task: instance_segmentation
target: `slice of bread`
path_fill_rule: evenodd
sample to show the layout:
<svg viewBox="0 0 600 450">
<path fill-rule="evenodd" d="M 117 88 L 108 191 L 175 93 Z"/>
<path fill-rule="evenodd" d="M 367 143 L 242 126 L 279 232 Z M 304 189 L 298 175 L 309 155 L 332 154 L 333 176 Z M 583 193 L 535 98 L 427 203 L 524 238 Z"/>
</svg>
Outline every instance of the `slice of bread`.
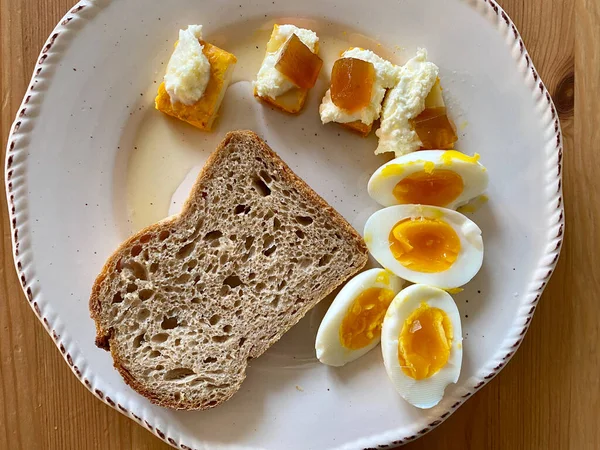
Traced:
<svg viewBox="0 0 600 450">
<path fill-rule="evenodd" d="M 108 260 L 94 284 L 90 300 L 90 310 L 97 327 L 96 345 L 111 351 L 115 366 L 129 385 L 156 404 L 172 408 L 190 410 L 212 408 L 233 396 L 244 379 L 248 359 L 260 356 L 322 299 L 367 263 L 367 248 L 361 236 L 301 179 L 252 131 L 230 132 L 209 159 L 197 180 L 181 214 L 164 220 L 141 231 L 124 242 Z"/>
</svg>

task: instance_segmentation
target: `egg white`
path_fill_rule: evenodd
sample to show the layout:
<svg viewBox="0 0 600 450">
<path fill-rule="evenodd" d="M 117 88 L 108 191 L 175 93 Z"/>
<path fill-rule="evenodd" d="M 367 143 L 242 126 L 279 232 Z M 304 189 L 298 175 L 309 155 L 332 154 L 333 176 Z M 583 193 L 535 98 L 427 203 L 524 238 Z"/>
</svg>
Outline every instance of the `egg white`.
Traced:
<svg viewBox="0 0 600 450">
<path fill-rule="evenodd" d="M 399 292 L 403 284 L 402 280 L 383 269 L 375 268 L 361 273 L 350 280 L 340 291 L 330 306 L 319 327 L 315 342 L 316 356 L 322 363 L 333 366 L 342 366 L 364 355 L 379 344 L 380 338 L 374 338 L 370 344 L 362 348 L 354 350 L 344 347 L 340 341 L 339 331 L 344 317 L 358 295 L 369 288 L 378 288 L 389 289 L 395 294 Z"/>
<path fill-rule="evenodd" d="M 448 293 L 440 289 L 420 284 L 416 284 L 402 290 L 394 299 L 390 305 L 383 322 L 381 340 L 381 348 L 386 371 L 396 390 L 406 401 L 419 408 L 430 408 L 438 404 L 443 397 L 445 389 L 449 384 L 458 382 L 462 364 L 462 330 L 459 312 L 453 299 Z M 419 380 L 415 380 L 402 371 L 398 357 L 398 345 L 399 337 L 406 319 L 420 306 L 422 302 L 444 311 L 452 324 L 453 336 L 449 357 L 447 364 L 431 377 Z"/>
<path fill-rule="evenodd" d="M 421 283 L 445 289 L 460 287 L 470 281 L 478 272 L 482 264 L 484 250 L 480 227 L 463 215 L 455 211 L 439 207 L 420 205 L 398 205 L 382 209 L 374 213 L 366 222 L 364 231 L 365 241 L 372 256 L 387 270 L 404 279 L 416 283 Z M 434 273 L 417 272 L 402 265 L 394 256 L 390 248 L 389 235 L 394 226 L 400 221 L 407 218 L 416 219 L 421 217 L 439 219 L 443 220 L 452 227 L 459 237 L 461 247 L 455 262 L 445 271 Z"/>
<path fill-rule="evenodd" d="M 378 168 L 371 177 L 368 184 L 368 192 L 371 198 L 383 206 L 390 206 L 400 204 L 393 193 L 394 186 L 408 176 L 425 170 L 425 164 L 429 162 L 430 169 L 437 170 L 450 170 L 461 176 L 464 185 L 462 193 L 453 201 L 443 207 L 450 209 L 455 209 L 467 203 L 472 199 L 482 194 L 487 188 L 489 180 L 487 171 L 483 165 L 478 162 L 473 162 L 455 158 L 442 158 L 447 150 L 425 150 L 407 154 L 392 160 Z M 384 175 L 384 170 L 393 166 L 397 167 L 393 174 Z"/>
</svg>

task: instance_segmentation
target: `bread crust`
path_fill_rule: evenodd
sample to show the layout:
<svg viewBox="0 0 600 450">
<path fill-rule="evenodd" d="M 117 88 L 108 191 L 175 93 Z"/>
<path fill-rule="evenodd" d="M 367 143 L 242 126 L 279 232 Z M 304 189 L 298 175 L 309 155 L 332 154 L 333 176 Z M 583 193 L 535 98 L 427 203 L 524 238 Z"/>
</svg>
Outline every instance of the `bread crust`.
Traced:
<svg viewBox="0 0 600 450">
<path fill-rule="evenodd" d="M 223 397 L 215 404 L 206 405 L 201 402 L 175 402 L 149 389 L 132 375 L 122 362 L 117 341 L 112 329 L 104 329 L 102 325 L 102 316 L 105 312 L 102 307 L 101 289 L 104 282 L 115 270 L 119 270 L 119 263 L 134 243 L 139 241 L 141 237 L 150 233 L 156 233 L 176 227 L 180 221 L 184 221 L 187 215 L 193 212 L 196 200 L 205 196 L 203 189 L 207 181 L 217 175 L 219 158 L 224 157 L 223 152 L 231 143 L 237 140 L 248 141 L 257 146 L 271 159 L 294 187 L 317 208 L 326 214 L 335 225 L 346 232 L 358 252 L 356 269 L 345 278 L 327 287 L 323 296 L 306 302 L 309 306 L 288 329 L 280 330 L 273 340 L 255 348 L 249 356 L 253 358 L 258 357 L 283 335 L 287 330 L 301 319 L 316 303 L 339 287 L 346 280 L 361 270 L 368 260 L 367 248 L 363 239 L 345 219 L 301 179 L 297 176 L 277 154 L 252 131 L 230 131 L 217 148 L 209 157 L 198 177 L 180 214 L 169 217 L 138 232 L 124 241 L 108 259 L 94 283 L 89 301 L 90 314 L 95 323 L 96 329 L 95 343 L 99 347 L 111 352 L 115 367 L 128 385 L 155 404 L 174 409 L 194 410 L 214 407 L 231 397 L 238 389 L 245 377 L 245 373 L 232 385 L 228 396 Z"/>
</svg>

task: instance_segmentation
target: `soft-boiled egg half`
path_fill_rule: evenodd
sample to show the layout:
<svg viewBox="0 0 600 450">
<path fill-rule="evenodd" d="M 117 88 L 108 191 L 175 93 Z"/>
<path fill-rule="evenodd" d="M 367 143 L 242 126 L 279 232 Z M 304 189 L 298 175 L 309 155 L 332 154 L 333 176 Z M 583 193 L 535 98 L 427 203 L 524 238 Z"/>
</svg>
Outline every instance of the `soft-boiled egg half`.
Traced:
<svg viewBox="0 0 600 450">
<path fill-rule="evenodd" d="M 399 277 L 414 283 L 421 283 L 445 289 L 457 288 L 469 282 L 477 273 L 482 265 L 484 248 L 480 228 L 465 216 L 455 211 L 439 207 L 422 205 L 396 205 L 377 211 L 366 221 L 364 235 L 365 241 L 371 254 L 382 266 Z"/>
<path fill-rule="evenodd" d="M 403 281 L 385 270 L 376 268 L 365 271 L 351 279 L 340 291 L 332 303 L 322 321 L 317 334 L 315 346 L 317 357 L 322 363 L 333 366 L 342 366 L 364 355 L 380 342 L 380 336 L 383 319 L 388 307 L 403 285 Z"/>
<path fill-rule="evenodd" d="M 396 390 L 407 401 L 418 408 L 431 408 L 440 402 L 447 386 L 458 381 L 462 363 L 462 331 L 460 317 L 456 304 L 448 293 L 440 289 L 420 284 L 415 284 L 401 291 L 394 299 L 390 305 L 384 319 L 381 336 L 381 348 L 386 371 Z"/>
<path fill-rule="evenodd" d="M 479 155 L 469 156 L 454 150 L 425 150 L 404 155 L 389 162 L 380 167 L 371 177 L 368 184 L 369 195 L 376 201 L 385 207 L 400 204 L 421 204 L 445 207 L 453 210 L 485 192 L 488 185 L 488 176 L 486 168 L 478 162 Z"/>
</svg>

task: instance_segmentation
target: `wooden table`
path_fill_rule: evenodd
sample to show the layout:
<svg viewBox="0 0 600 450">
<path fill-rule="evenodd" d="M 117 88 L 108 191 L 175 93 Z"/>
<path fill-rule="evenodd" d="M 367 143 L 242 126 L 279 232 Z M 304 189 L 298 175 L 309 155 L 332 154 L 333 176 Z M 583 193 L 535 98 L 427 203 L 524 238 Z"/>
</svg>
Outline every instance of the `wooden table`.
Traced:
<svg viewBox="0 0 600 450">
<path fill-rule="evenodd" d="M 593 0 L 502 0 L 502 5 L 517 24 L 540 73 L 553 96 L 560 113 L 565 141 L 564 164 L 564 186 L 567 223 L 564 247 L 557 269 L 547 288 L 523 345 L 511 362 L 489 385 L 471 399 L 434 432 L 404 448 L 408 450 L 427 449 L 562 449 L 585 450 L 600 449 L 600 342 L 598 309 L 600 305 L 600 181 L 600 105 L 600 3 Z M 136 424 L 94 398 L 75 378 L 25 300 L 13 268 L 5 197 L 0 195 L 0 250 L 0 449 L 165 449 L 170 448 Z M 23 95 L 40 48 L 57 21 L 71 5 L 72 0 L 0 0 L 1 54 L 0 58 L 2 162 L 9 128 Z M 577 70 L 577 83 L 574 87 L 575 65 Z"/>
</svg>

